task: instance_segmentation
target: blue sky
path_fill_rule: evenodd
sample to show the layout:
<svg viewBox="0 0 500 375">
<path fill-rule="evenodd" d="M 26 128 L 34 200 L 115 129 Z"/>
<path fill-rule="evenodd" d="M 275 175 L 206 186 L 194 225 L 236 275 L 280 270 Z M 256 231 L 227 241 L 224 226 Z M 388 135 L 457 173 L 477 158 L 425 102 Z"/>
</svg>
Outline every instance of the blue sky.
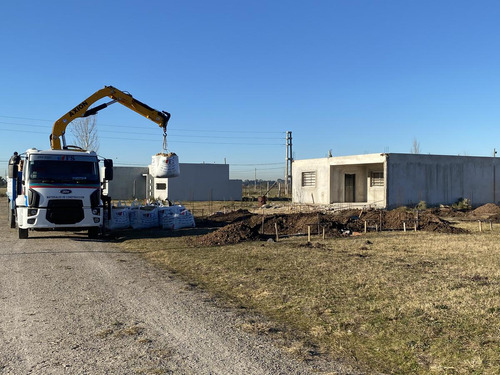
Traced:
<svg viewBox="0 0 500 375">
<path fill-rule="evenodd" d="M 168 132 L 169 150 L 177 153 L 181 162 L 230 163 L 231 178 L 278 178 L 284 176 L 285 132 L 292 131 L 294 159 L 325 157 L 331 148 L 333 155 L 387 152 L 410 152 L 414 138 L 419 142 L 421 153 L 490 156 L 495 148 L 500 149 L 500 3 L 496 1 L 385 1 L 381 0 L 279 1 L 65 1 L 3 2 L 0 16 L 0 161 L 5 162 L 13 152 L 33 147 L 47 149 L 53 122 L 104 85 L 112 85 L 157 109 L 172 112 Z M 162 151 L 162 131 L 157 125 L 116 103 L 97 115 L 101 155 L 115 160 L 117 165 L 148 165 L 153 154 Z"/>
</svg>

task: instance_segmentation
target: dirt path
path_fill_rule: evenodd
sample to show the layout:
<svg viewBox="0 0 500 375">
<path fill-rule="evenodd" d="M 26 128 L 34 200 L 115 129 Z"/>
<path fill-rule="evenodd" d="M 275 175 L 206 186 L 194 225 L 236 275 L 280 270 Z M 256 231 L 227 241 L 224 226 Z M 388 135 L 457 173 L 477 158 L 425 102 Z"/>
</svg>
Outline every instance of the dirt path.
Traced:
<svg viewBox="0 0 500 375">
<path fill-rule="evenodd" d="M 238 329 L 238 314 L 232 310 L 217 308 L 202 292 L 190 290 L 184 283 L 174 279 L 168 274 L 146 263 L 133 253 L 122 253 L 109 243 L 87 240 L 85 236 L 71 233 L 36 232 L 26 240 L 17 240 L 17 232 L 8 228 L 5 212 L 0 212 L 0 227 L 0 374 L 254 374 L 309 374 L 310 369 L 284 355 L 263 338 L 246 334 Z"/>
</svg>

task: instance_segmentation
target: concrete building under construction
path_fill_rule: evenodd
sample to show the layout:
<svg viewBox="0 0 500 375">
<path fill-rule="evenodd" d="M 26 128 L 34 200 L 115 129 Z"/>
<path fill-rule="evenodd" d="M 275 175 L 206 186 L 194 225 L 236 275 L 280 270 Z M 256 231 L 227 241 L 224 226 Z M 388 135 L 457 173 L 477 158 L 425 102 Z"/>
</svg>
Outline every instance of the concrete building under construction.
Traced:
<svg viewBox="0 0 500 375">
<path fill-rule="evenodd" d="M 496 172 L 500 165 L 500 159 L 492 157 L 479 157 L 411 154 L 383 153 L 300 160 L 295 160 L 292 164 L 292 199 L 294 203 L 318 204 L 329 205 L 340 208 L 359 207 L 394 208 L 400 206 L 413 206 L 424 200 L 429 206 L 441 204 L 452 204 L 463 198 L 469 199 L 474 206 L 492 202 L 497 203 L 500 198 L 500 178 Z"/>
</svg>

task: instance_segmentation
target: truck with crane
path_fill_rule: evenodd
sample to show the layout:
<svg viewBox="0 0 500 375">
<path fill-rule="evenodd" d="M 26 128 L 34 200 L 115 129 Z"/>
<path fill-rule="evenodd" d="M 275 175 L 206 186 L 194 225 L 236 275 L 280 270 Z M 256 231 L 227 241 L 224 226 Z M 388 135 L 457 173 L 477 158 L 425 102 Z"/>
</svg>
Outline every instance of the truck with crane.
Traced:
<svg viewBox="0 0 500 375">
<path fill-rule="evenodd" d="M 84 150 L 74 145 L 67 145 L 65 137 L 66 128 L 73 120 L 93 115 L 110 105 L 117 102 L 158 124 L 163 129 L 164 145 L 166 141 L 166 129 L 171 113 L 156 110 L 132 97 L 129 93 L 119 90 L 112 86 L 106 86 L 80 103 L 55 122 L 50 137 L 51 150 L 30 149 L 19 155 L 15 152 L 9 161 L 7 185 L 8 211 L 8 220 L 11 228 L 18 228 L 19 239 L 27 239 L 30 230 L 53 230 L 88 231 L 89 238 L 97 238 L 104 228 L 104 211 L 110 207 L 111 198 L 103 194 L 104 184 L 113 178 L 113 164 L 111 159 L 100 158 L 94 151 Z M 90 108 L 93 103 L 108 96 L 112 101 Z M 104 166 L 102 174 L 100 166 L 101 160 Z"/>
</svg>

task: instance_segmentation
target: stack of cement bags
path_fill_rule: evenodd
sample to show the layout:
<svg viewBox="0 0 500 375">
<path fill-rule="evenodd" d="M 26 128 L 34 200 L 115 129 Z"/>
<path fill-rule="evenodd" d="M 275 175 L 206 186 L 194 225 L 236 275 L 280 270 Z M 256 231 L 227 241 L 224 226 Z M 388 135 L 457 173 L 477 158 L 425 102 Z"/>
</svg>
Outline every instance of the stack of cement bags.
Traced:
<svg viewBox="0 0 500 375">
<path fill-rule="evenodd" d="M 129 228 L 138 229 L 155 228 L 159 227 L 172 230 L 184 228 L 195 228 L 195 222 L 194 217 L 191 212 L 181 205 L 167 206 L 160 204 L 156 204 L 140 205 L 136 200 L 130 207 L 121 205 L 121 201 L 118 205 L 111 208 L 111 216 L 105 210 L 105 225 L 106 229 L 111 230 L 125 229 Z"/>
</svg>

